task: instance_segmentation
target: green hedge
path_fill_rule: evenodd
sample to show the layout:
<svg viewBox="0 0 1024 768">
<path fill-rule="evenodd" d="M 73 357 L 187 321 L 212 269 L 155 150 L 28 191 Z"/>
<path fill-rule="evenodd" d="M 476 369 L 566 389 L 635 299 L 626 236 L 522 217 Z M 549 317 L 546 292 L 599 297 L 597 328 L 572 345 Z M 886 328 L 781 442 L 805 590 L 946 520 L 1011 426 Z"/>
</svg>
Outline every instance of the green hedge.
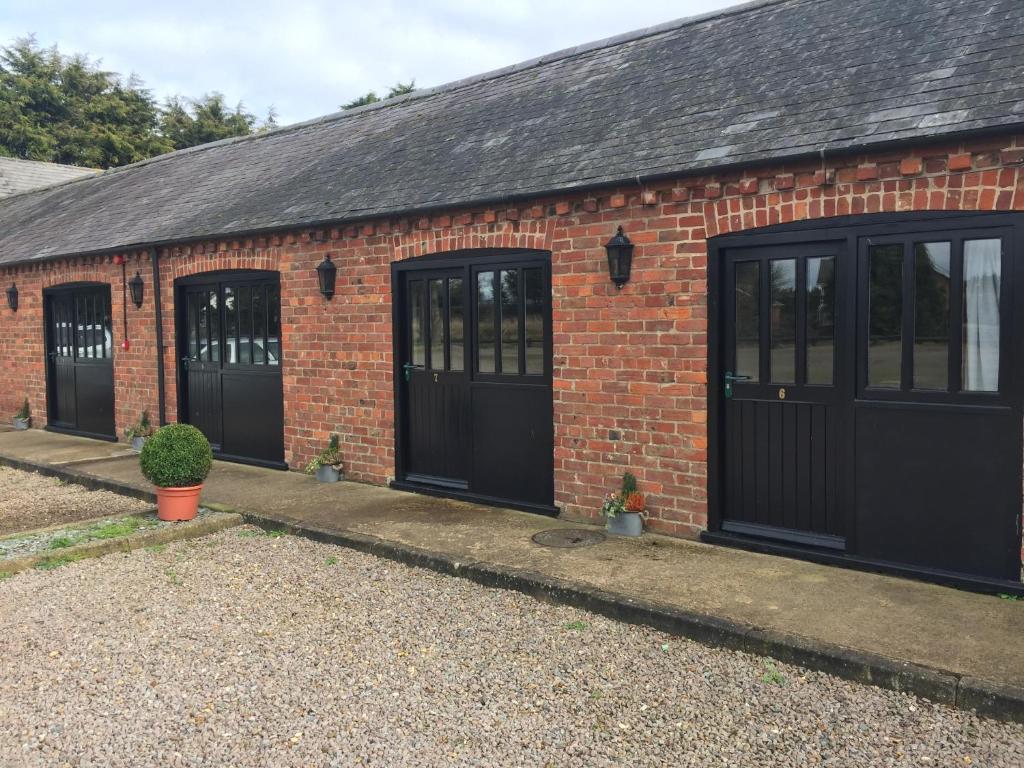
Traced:
<svg viewBox="0 0 1024 768">
<path fill-rule="evenodd" d="M 142 474 L 157 487 L 183 487 L 199 485 L 206 478 L 212 465 L 212 453 L 209 443 L 203 434 L 193 426 L 184 424 L 173 424 L 158 429 L 152 437 L 146 441 L 140 455 L 140 465 Z"/>
</svg>

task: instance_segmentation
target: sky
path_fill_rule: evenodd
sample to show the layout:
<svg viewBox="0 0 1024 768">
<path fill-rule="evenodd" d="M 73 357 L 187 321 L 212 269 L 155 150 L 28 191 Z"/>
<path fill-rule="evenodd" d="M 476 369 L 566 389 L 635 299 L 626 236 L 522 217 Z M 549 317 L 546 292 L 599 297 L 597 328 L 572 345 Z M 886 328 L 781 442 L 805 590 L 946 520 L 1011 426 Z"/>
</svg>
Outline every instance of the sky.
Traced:
<svg viewBox="0 0 1024 768">
<path fill-rule="evenodd" d="M 159 100 L 169 95 L 197 96 L 220 90 L 232 105 L 240 101 L 260 118 L 273 106 L 281 126 L 339 110 L 339 105 L 371 90 L 383 95 L 393 83 L 415 79 L 417 87 L 430 87 L 526 60 L 541 54 L 736 4 L 738 0 L 601 0 L 568 3 L 561 0 L 338 0 L 247 0 L 179 0 L 157 3 L 135 0 L 0 0 L 0 43 L 33 33 L 45 47 L 56 43 L 63 53 L 88 53 L 107 69 L 126 76 L 135 72 Z"/>
</svg>

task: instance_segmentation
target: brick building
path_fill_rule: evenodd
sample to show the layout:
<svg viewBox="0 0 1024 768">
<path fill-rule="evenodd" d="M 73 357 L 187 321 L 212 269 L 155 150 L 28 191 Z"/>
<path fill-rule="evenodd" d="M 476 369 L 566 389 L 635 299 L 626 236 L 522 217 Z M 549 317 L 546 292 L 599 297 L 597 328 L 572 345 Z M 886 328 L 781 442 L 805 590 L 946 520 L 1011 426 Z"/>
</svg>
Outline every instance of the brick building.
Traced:
<svg viewBox="0 0 1024 768">
<path fill-rule="evenodd" d="M 202 428 L 223 458 L 299 470 L 337 431 L 351 479 L 574 517 L 593 517 L 625 469 L 635 472 L 648 499 L 647 526 L 664 533 L 986 586 L 1020 583 L 1023 357 L 1009 341 L 1021 320 L 1024 184 L 1024 8 L 1015 0 L 782 0 L 754 3 L 553 54 L 502 70 L 257 136 L 209 144 L 0 202 L 0 274 L 11 298 L 0 312 L 0 408 L 11 414 L 27 396 L 36 427 L 114 438 L 146 408 L 163 422 L 188 421 Z M 633 246 L 631 272 L 621 288 L 612 280 L 605 245 L 620 228 Z M 335 272 L 333 295 L 322 292 L 318 266 Z M 128 287 L 137 274 L 143 293 L 137 306 Z"/>
</svg>

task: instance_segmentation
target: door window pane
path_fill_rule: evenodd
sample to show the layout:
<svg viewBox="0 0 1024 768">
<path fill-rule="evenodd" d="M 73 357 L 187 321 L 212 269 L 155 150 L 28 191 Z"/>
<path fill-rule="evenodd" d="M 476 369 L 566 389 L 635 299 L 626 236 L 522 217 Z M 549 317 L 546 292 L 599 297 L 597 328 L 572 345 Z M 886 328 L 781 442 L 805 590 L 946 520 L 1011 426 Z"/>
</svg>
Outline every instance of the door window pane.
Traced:
<svg viewBox="0 0 1024 768">
<path fill-rule="evenodd" d="M 495 363 L 495 335 L 494 331 L 495 313 L 494 280 L 495 272 L 484 272 L 477 275 L 477 309 L 478 329 L 477 340 L 478 354 L 477 369 L 483 373 L 492 373 L 496 372 Z"/>
<path fill-rule="evenodd" d="M 237 361 L 241 364 L 251 364 L 252 360 L 251 353 L 252 326 L 251 301 L 251 289 L 247 286 L 238 288 L 239 346 Z"/>
<path fill-rule="evenodd" d="M 226 286 L 224 290 L 225 316 L 225 340 L 226 348 L 223 354 L 224 363 L 236 363 L 236 350 L 238 331 L 238 313 L 237 298 L 233 288 Z"/>
<path fill-rule="evenodd" d="M 950 283 L 951 245 L 947 242 L 919 243 L 915 245 L 915 313 L 913 360 L 913 388 L 918 389 L 946 391 L 948 385 L 948 365 L 950 322 Z"/>
<path fill-rule="evenodd" d="M 268 363 L 272 365 L 278 365 L 281 357 L 280 328 L 280 289 L 276 285 L 268 288 L 267 327 L 267 353 Z"/>
<path fill-rule="evenodd" d="M 756 383 L 759 379 L 760 321 L 759 306 L 760 282 L 760 262 L 736 262 L 735 269 L 735 359 L 734 372 L 738 375 L 747 376 Z"/>
<path fill-rule="evenodd" d="M 205 300 L 208 308 L 207 312 L 209 327 L 209 336 L 206 341 L 209 346 L 209 360 L 216 362 L 220 362 L 220 317 L 217 291 L 208 291 L 205 295 Z"/>
<path fill-rule="evenodd" d="M 464 371 L 464 346 L 465 342 L 463 280 L 459 278 L 450 278 L 448 282 L 449 296 L 449 305 L 450 371 Z"/>
<path fill-rule="evenodd" d="M 109 296 L 105 296 L 103 300 L 103 318 L 104 350 L 104 356 L 108 358 L 112 356 L 112 318 L 111 305 Z"/>
<path fill-rule="evenodd" d="M 869 339 L 867 369 L 868 385 L 874 387 L 899 388 L 901 383 L 902 327 L 902 287 L 903 247 L 899 244 L 872 246 L 869 251 Z"/>
<path fill-rule="evenodd" d="M 430 358 L 430 369 L 435 370 L 445 370 L 444 352 L 446 343 L 444 328 L 444 281 L 440 279 L 429 280 L 429 296 L 430 306 L 429 317 L 430 347 L 431 351 Z"/>
<path fill-rule="evenodd" d="M 426 349 L 425 330 L 423 324 L 425 301 L 424 293 L 425 289 L 423 280 L 410 282 L 409 292 L 410 331 L 411 345 L 411 364 L 416 365 L 425 365 L 426 355 Z"/>
<path fill-rule="evenodd" d="M 795 383 L 796 289 L 796 259 L 783 259 L 770 261 L 771 276 L 770 293 L 771 297 L 770 314 L 771 321 L 770 340 L 770 381 L 780 383 Z"/>
<path fill-rule="evenodd" d="M 835 332 L 834 324 L 835 308 L 835 257 L 818 257 L 806 259 L 806 305 L 807 383 L 813 385 L 829 385 L 833 384 Z"/>
<path fill-rule="evenodd" d="M 525 302 L 525 352 L 526 374 L 544 374 L 544 324 L 543 309 L 544 305 L 543 288 L 543 274 L 540 268 L 530 268 L 523 271 Z"/>
<path fill-rule="evenodd" d="M 187 333 L 189 347 L 188 354 L 189 359 L 194 360 L 198 360 L 197 325 L 196 320 L 198 312 L 197 305 L 198 296 L 192 293 L 188 293 L 186 311 Z"/>
<path fill-rule="evenodd" d="M 252 320 L 253 326 L 252 341 L 253 364 L 265 364 L 265 315 L 264 302 L 265 288 L 261 286 L 255 286 L 252 290 Z"/>
<path fill-rule="evenodd" d="M 521 373 L 519 366 L 519 329 L 520 295 L 517 270 L 501 270 L 500 275 L 501 307 L 501 373 L 506 374 L 517 374 Z"/>
<path fill-rule="evenodd" d="M 199 358 L 203 361 L 209 361 L 211 358 L 211 351 L 209 343 L 209 308 L 208 303 L 200 300 L 198 303 L 198 322 L 199 352 Z M 199 294 L 193 294 L 197 300 L 202 298 Z"/>
<path fill-rule="evenodd" d="M 1001 240 L 997 239 L 965 240 L 963 258 L 963 390 L 968 391 L 994 392 L 998 390 L 999 369 L 1001 260 Z"/>
</svg>

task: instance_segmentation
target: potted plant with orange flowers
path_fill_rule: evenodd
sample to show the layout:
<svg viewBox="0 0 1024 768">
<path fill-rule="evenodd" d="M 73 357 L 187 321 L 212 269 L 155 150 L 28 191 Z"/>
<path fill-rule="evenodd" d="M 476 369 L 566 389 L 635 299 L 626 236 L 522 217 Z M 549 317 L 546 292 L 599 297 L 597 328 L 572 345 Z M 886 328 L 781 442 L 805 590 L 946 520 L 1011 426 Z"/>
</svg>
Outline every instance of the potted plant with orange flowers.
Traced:
<svg viewBox="0 0 1024 768">
<path fill-rule="evenodd" d="M 638 491 L 636 478 L 632 473 L 626 472 L 623 476 L 622 486 L 620 492 L 607 494 L 602 509 L 602 513 L 606 519 L 606 528 L 608 532 L 617 535 L 635 537 L 640 536 L 643 530 L 642 514 L 645 510 L 645 496 Z"/>
<path fill-rule="evenodd" d="M 193 519 L 198 513 L 199 499 L 203 484 L 212 466 L 212 453 L 208 440 L 197 428 L 186 424 L 171 424 L 158 429 L 143 445 L 140 455 L 140 467 L 144 476 L 156 487 L 158 519 L 168 521 L 183 521 Z"/>
</svg>

